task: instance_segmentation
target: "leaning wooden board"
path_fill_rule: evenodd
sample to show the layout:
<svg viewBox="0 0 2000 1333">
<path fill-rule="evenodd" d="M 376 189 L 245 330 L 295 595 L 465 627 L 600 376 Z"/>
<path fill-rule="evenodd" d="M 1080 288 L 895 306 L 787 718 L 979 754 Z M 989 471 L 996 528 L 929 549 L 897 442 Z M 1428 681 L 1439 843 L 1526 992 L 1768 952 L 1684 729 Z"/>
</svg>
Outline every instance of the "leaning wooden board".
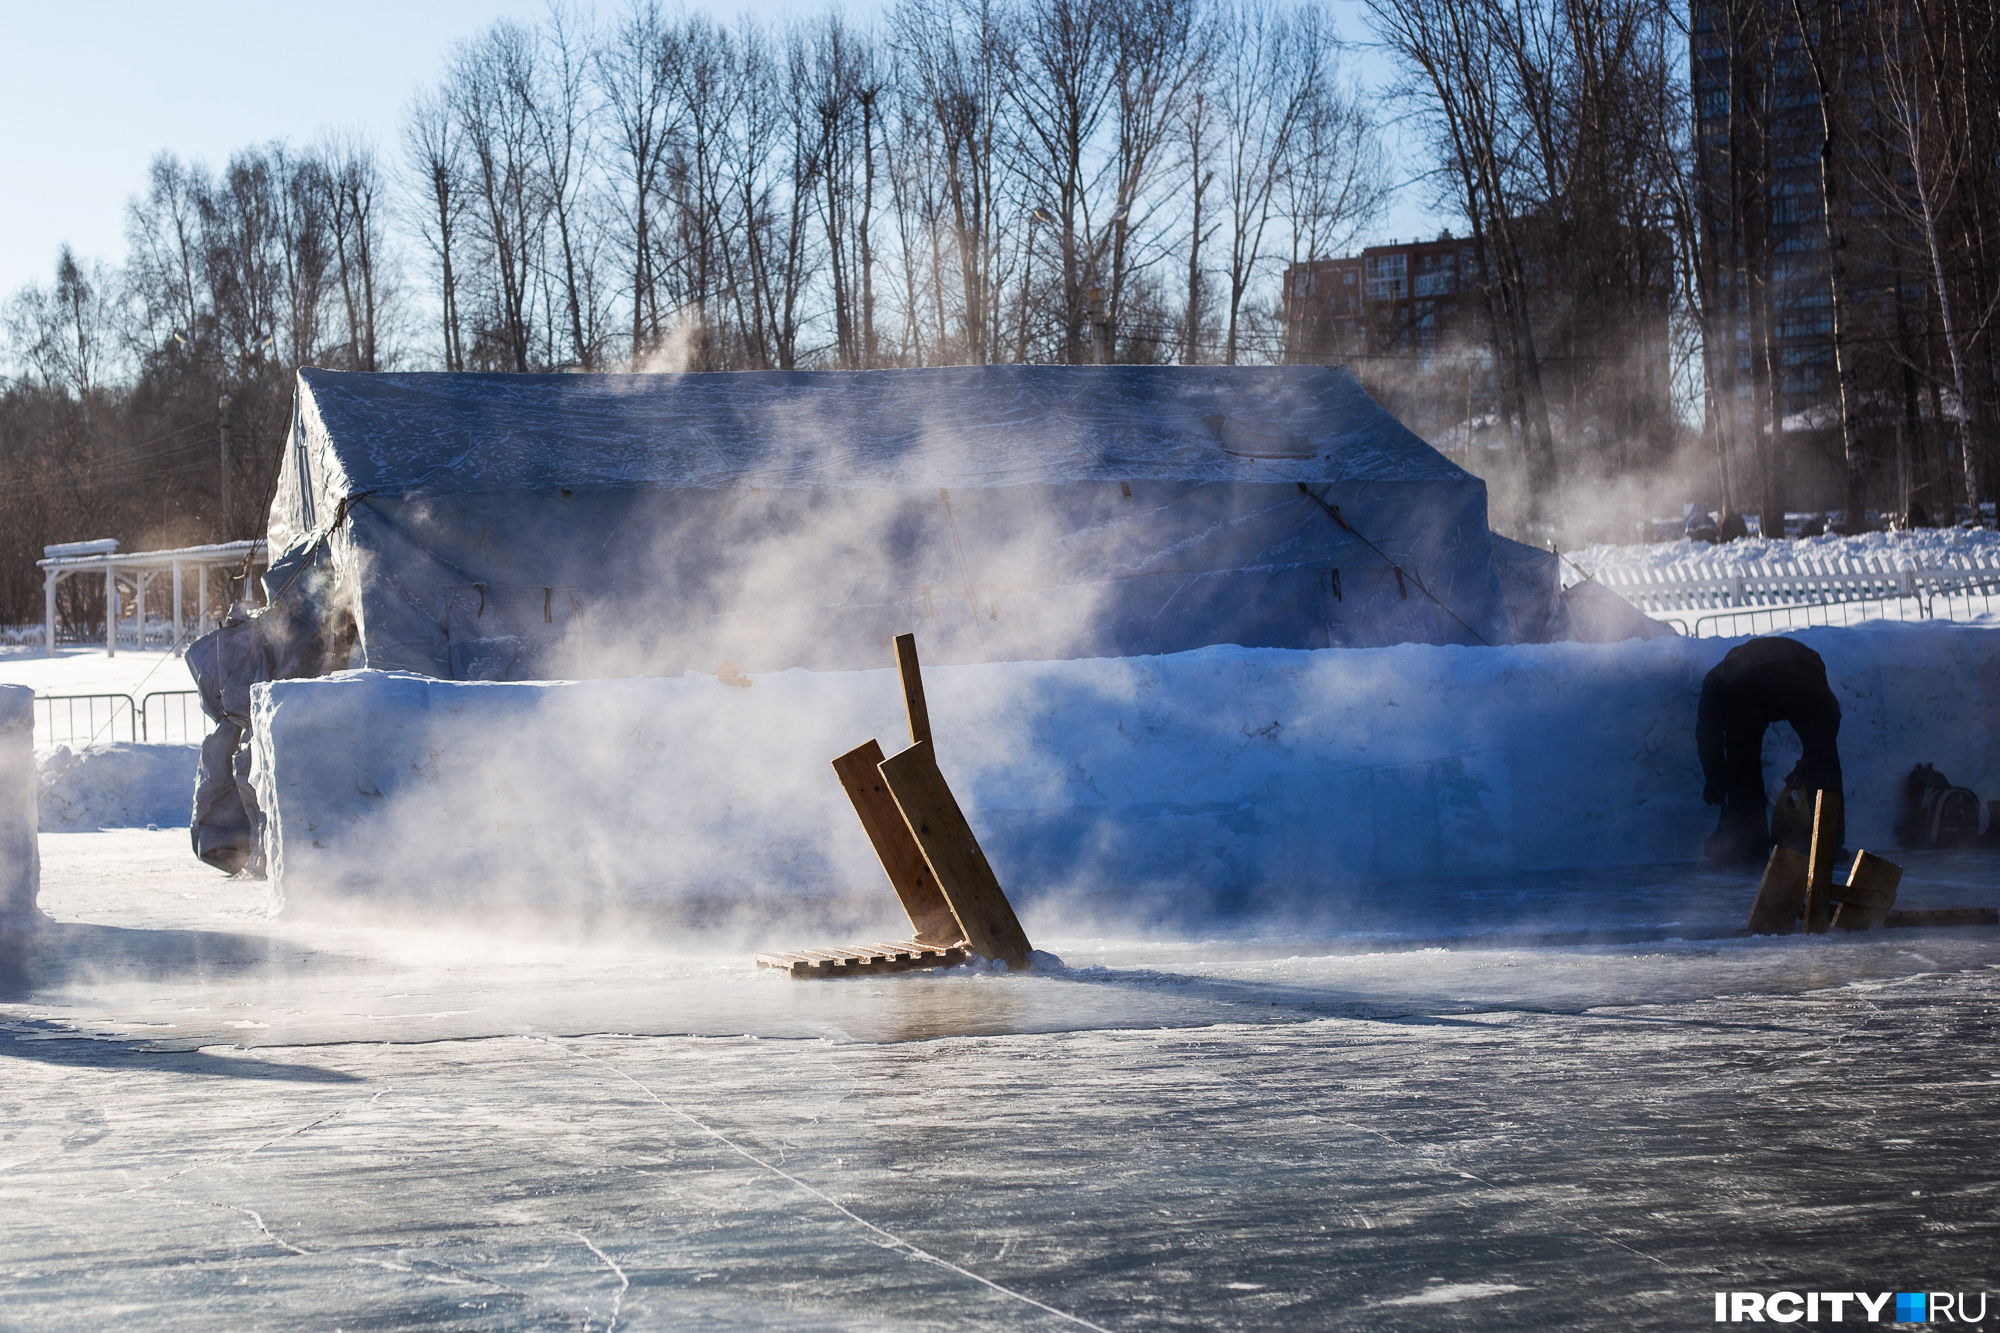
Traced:
<svg viewBox="0 0 2000 1333">
<path fill-rule="evenodd" d="M 1840 822 L 1842 795 L 1838 791 L 1822 789 L 1816 792 L 1807 884 L 1803 915 L 1806 933 L 1825 934 L 1832 923 L 1834 913 L 1833 886 L 1833 864 L 1839 848 L 1833 835 Z"/>
<path fill-rule="evenodd" d="M 1750 934 L 1782 935 L 1795 932 L 1807 893 L 1809 870 L 1807 858 L 1783 845 L 1773 846 L 1746 928 Z"/>
<path fill-rule="evenodd" d="M 880 771 L 960 927 L 969 949 L 983 957 L 1005 961 L 1011 969 L 1025 967 L 1031 946 L 978 842 L 937 766 L 931 744 L 925 740 L 880 763 Z"/>
<path fill-rule="evenodd" d="M 915 942 L 939 946 L 957 944 L 963 937 L 954 915 L 878 769 L 884 758 L 878 742 L 873 739 L 831 761 L 837 777 L 849 796 L 866 833 L 915 930 Z"/>
<path fill-rule="evenodd" d="M 932 736 L 915 637 L 912 633 L 895 636 L 893 645 L 896 656 L 900 682 L 903 691 L 907 720 L 913 744 L 931 741 Z"/>
</svg>

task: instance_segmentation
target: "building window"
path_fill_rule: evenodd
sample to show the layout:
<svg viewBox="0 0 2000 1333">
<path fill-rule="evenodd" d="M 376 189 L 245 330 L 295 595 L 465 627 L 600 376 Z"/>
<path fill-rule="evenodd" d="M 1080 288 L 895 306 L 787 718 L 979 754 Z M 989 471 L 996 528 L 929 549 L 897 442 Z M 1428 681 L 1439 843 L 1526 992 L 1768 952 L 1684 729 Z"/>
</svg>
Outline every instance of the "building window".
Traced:
<svg viewBox="0 0 2000 1333">
<path fill-rule="evenodd" d="M 1400 299 L 1407 295 L 1407 277 L 1408 257 L 1405 253 L 1379 256 L 1369 256 L 1364 259 L 1368 278 L 1367 293 L 1370 300 L 1378 301 Z"/>
</svg>

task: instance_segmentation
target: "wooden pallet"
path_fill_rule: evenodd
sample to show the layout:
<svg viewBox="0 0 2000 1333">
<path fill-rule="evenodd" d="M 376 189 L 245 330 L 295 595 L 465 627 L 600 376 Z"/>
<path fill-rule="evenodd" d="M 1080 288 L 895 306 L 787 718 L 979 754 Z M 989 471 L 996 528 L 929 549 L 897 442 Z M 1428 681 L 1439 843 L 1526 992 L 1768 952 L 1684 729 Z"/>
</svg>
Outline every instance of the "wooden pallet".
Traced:
<svg viewBox="0 0 2000 1333">
<path fill-rule="evenodd" d="M 897 635 L 894 648 L 913 745 L 885 760 L 878 742 L 872 739 L 833 760 L 833 766 L 913 927 L 913 939 L 888 944 L 756 955 L 757 965 L 787 970 L 795 979 L 854 976 L 958 965 L 975 956 L 1004 962 L 1010 972 L 1028 968 L 1031 945 L 935 761 L 914 634 Z"/>
<path fill-rule="evenodd" d="M 758 966 L 786 970 L 796 980 L 890 973 L 927 968 L 956 966 L 967 962 L 971 955 L 963 945 L 938 946 L 904 941 L 864 946 L 845 946 L 828 950 L 799 950 L 791 952 L 757 954 L 755 960 Z"/>
</svg>

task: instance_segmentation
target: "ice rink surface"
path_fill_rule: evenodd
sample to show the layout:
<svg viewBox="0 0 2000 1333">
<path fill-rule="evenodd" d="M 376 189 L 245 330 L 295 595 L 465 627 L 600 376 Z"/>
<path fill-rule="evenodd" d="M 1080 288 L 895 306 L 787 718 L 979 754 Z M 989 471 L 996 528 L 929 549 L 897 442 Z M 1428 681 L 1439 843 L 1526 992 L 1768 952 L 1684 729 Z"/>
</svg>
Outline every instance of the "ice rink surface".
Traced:
<svg viewBox="0 0 2000 1333">
<path fill-rule="evenodd" d="M 1027 922 L 1067 971 L 796 982 L 750 966 L 749 941 L 679 941 L 620 926 L 610 940 L 435 927 L 395 931 L 265 918 L 262 885 L 225 879 L 187 856 L 184 833 L 44 834 L 42 906 L 57 924 L 0 964 L 0 1328 L 292 1328 L 1681 1328 L 1711 1322 L 1715 1290 L 1989 1290 L 2000 1287 L 2000 930 L 1898 931 L 1843 938 L 1733 939 L 1755 876 L 1670 869 L 1408 887 L 1301 930 L 1246 916 L 1199 940 L 1065 938 L 1059 922 Z M 1905 904 L 1992 903 L 1996 857 L 1906 853 Z"/>
</svg>

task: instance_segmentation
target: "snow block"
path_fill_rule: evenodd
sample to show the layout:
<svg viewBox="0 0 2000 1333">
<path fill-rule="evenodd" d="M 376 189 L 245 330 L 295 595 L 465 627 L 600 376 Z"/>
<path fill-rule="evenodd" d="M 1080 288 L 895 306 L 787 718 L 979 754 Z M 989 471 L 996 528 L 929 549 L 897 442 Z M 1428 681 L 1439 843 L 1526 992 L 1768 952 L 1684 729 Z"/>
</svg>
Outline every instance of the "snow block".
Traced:
<svg viewBox="0 0 2000 1333">
<path fill-rule="evenodd" d="M 38 922 L 39 862 L 36 816 L 36 773 L 33 746 L 33 688 L 0 684 L 0 930 L 18 929 Z"/>
<path fill-rule="evenodd" d="M 75 751 L 60 746 L 39 756 L 36 763 L 40 788 L 38 824 L 43 832 L 87 831 L 108 827 L 186 827 L 192 807 L 199 747 L 194 745 L 113 743 Z"/>
<path fill-rule="evenodd" d="M 1027 909 L 1060 903 L 1103 920 L 1244 904 L 1323 903 L 1398 880 L 1696 861 L 1716 813 L 1704 805 L 1693 727 L 1701 678 L 1736 641 L 1668 638 L 1624 643 L 1301 651 L 1213 648 L 1166 656 L 927 668 L 926 683 L 939 761 L 1010 896 Z M 459 683 L 370 671 L 255 687 L 256 789 L 263 805 L 274 905 L 367 902 L 676 904 L 693 915 L 754 900 L 784 913 L 816 902 L 895 900 L 828 762 L 872 735 L 893 755 L 906 740 L 897 676 L 884 671 L 762 674 L 745 690 L 708 676 L 567 683 Z M 1802 633 L 1825 658 L 1840 702 L 1851 842 L 1887 847 L 1902 778 L 1917 761 L 1934 762 L 1957 782 L 2000 796 L 2000 631 L 1944 625 L 1890 625 Z M 1781 725 L 1766 744 L 1766 776 L 1774 791 L 1797 757 L 1797 740 Z"/>
</svg>

